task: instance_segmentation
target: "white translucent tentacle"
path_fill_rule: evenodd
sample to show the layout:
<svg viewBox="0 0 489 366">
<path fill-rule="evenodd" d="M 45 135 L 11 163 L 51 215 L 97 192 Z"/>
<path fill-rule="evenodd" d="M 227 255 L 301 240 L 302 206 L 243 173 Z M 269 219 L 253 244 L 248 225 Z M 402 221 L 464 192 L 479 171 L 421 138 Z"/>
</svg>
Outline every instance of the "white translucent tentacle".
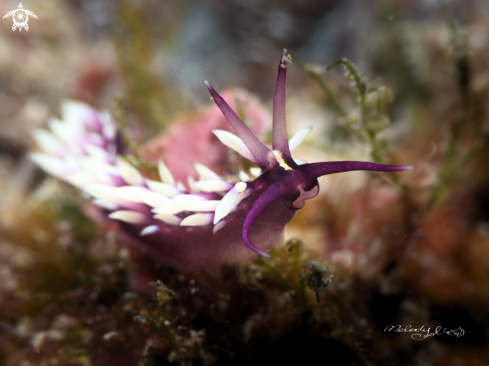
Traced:
<svg viewBox="0 0 489 366">
<path fill-rule="evenodd" d="M 195 163 L 195 168 L 198 173 L 199 173 L 200 179 L 201 180 L 213 180 L 217 181 L 222 180 L 219 176 L 210 169 L 203 165 L 199 163 Z"/>
<path fill-rule="evenodd" d="M 166 165 L 163 160 L 160 160 L 158 166 L 158 170 L 160 177 L 161 181 L 172 186 L 176 185 L 175 184 L 175 179 Z"/>
<path fill-rule="evenodd" d="M 117 168 L 118 168 L 123 179 L 130 185 L 139 186 L 144 184 L 144 180 L 142 176 L 139 172 L 138 170 L 128 163 L 121 158 L 119 158 L 117 162 Z"/>
<path fill-rule="evenodd" d="M 239 193 L 238 193 L 234 187 L 233 187 L 222 199 L 216 209 L 214 218 L 213 223 L 216 224 L 227 215 L 234 206 L 234 202 Z"/>
<path fill-rule="evenodd" d="M 214 192 L 227 191 L 234 185 L 231 183 L 220 180 L 218 181 L 205 180 L 203 181 L 195 182 L 194 184 L 197 189 L 203 192 Z"/>
<path fill-rule="evenodd" d="M 123 186 L 121 187 L 115 188 L 116 193 L 123 199 L 128 201 L 130 202 L 143 203 L 143 201 L 140 195 L 141 194 L 147 191 L 146 190 L 146 189 L 142 187 L 136 186 Z"/>
<path fill-rule="evenodd" d="M 159 229 L 157 225 L 151 225 L 146 227 L 140 232 L 140 236 L 150 235 L 159 231 Z"/>
<path fill-rule="evenodd" d="M 214 214 L 195 214 L 188 216 L 181 221 L 180 226 L 203 226 L 212 223 L 213 215 Z"/>
<path fill-rule="evenodd" d="M 119 211 L 115 211 L 108 215 L 109 218 L 114 219 L 115 219 L 129 223 L 136 224 L 142 223 L 146 221 L 146 216 L 138 212 L 126 210 L 121 210 Z"/>
<path fill-rule="evenodd" d="M 182 220 L 178 217 L 173 215 L 160 213 L 158 214 L 153 217 L 167 224 L 175 226 L 179 226 Z"/>
<path fill-rule="evenodd" d="M 138 194 L 141 201 L 148 205 L 152 207 L 157 207 L 162 206 L 166 204 L 170 204 L 172 200 L 168 197 L 162 194 L 156 192 L 150 191 L 145 191 Z"/>
<path fill-rule="evenodd" d="M 147 178 L 146 183 L 151 190 L 158 193 L 162 194 L 170 198 L 182 193 L 179 189 L 169 184 L 153 181 L 148 179 Z"/>
<path fill-rule="evenodd" d="M 249 150 L 241 139 L 237 136 L 229 132 L 221 130 L 211 130 L 221 142 L 227 146 L 234 150 L 247 159 L 252 162 L 256 164 L 256 159 Z"/>
<path fill-rule="evenodd" d="M 201 211 L 205 212 L 209 211 L 215 211 L 217 207 L 221 201 L 219 200 L 208 200 L 204 201 L 195 203 L 189 207 L 189 211 Z"/>
<path fill-rule="evenodd" d="M 307 135 L 311 132 L 312 128 L 313 127 L 308 127 L 303 129 L 302 129 L 292 136 L 292 137 L 289 141 L 289 148 L 290 152 L 293 152 L 303 141 Z"/>
</svg>

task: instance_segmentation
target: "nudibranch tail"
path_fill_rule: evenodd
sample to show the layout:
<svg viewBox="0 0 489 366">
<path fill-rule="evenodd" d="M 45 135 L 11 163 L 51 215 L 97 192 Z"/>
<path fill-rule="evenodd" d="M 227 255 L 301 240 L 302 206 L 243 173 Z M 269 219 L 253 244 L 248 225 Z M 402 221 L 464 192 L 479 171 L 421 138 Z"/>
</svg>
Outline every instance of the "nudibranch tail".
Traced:
<svg viewBox="0 0 489 366">
<path fill-rule="evenodd" d="M 278 66 L 278 73 L 275 92 L 273 100 L 273 129 L 272 142 L 273 150 L 280 151 L 284 160 L 288 162 L 292 159 L 289 147 L 289 143 L 287 135 L 285 112 L 286 102 L 286 72 L 287 66 L 291 59 L 290 55 L 287 55 L 287 50 L 284 50 Z"/>
<path fill-rule="evenodd" d="M 241 120 L 222 97 L 221 97 L 206 80 L 205 84 L 212 96 L 215 102 L 237 134 L 255 158 L 257 165 L 264 169 L 268 166 L 268 161 L 267 156 L 270 151 L 253 133 Z"/>
</svg>

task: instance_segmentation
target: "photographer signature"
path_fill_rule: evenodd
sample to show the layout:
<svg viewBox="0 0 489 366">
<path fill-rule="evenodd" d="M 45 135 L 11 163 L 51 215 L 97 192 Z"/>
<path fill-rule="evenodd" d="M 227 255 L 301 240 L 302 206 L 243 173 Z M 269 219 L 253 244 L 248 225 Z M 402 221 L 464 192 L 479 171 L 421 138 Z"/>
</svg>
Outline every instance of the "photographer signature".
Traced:
<svg viewBox="0 0 489 366">
<path fill-rule="evenodd" d="M 386 332 L 415 333 L 411 334 L 411 338 L 415 340 L 420 340 L 439 335 L 447 334 L 445 335 L 460 337 L 464 335 L 465 331 L 460 327 L 454 330 L 448 330 L 439 326 L 436 327 L 432 333 L 430 328 L 425 328 L 425 325 L 423 325 L 419 328 L 414 328 L 410 325 L 403 327 L 400 325 L 390 325 L 385 328 L 383 332 Z"/>
</svg>

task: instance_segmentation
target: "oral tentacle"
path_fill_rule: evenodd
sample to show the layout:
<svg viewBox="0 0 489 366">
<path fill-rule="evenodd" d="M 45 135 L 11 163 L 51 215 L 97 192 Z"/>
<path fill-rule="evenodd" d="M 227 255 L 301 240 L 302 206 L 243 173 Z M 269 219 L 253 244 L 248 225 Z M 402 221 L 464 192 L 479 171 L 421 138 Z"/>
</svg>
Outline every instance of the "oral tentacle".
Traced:
<svg viewBox="0 0 489 366">
<path fill-rule="evenodd" d="M 270 151 L 253 133 L 241 120 L 222 97 L 221 97 L 206 80 L 205 84 L 214 100 L 214 101 L 220 109 L 227 120 L 233 128 L 238 136 L 250 151 L 255 158 L 257 165 L 264 169 L 268 166 L 268 155 Z"/>
<path fill-rule="evenodd" d="M 257 253 L 265 257 L 269 257 L 269 255 L 260 249 L 254 246 L 249 239 L 249 232 L 254 221 L 257 216 L 270 204 L 281 195 L 279 188 L 279 184 L 276 183 L 269 186 L 265 191 L 261 193 L 260 197 L 255 201 L 246 216 L 242 228 L 242 239 L 246 246 Z"/>
<path fill-rule="evenodd" d="M 285 160 L 291 160 L 291 155 L 287 135 L 285 114 L 286 98 L 286 73 L 287 65 L 290 61 L 290 56 L 287 55 L 287 50 L 284 50 L 283 55 L 278 66 L 278 73 L 276 87 L 273 102 L 273 133 L 272 140 L 273 150 L 279 150 Z"/>
<path fill-rule="evenodd" d="M 367 162 L 351 161 L 340 161 L 338 162 L 323 162 L 300 165 L 297 169 L 312 178 L 317 178 L 326 175 L 344 172 L 361 170 L 366 171 L 392 172 L 410 170 L 412 166 L 401 166 L 385 165 Z"/>
</svg>

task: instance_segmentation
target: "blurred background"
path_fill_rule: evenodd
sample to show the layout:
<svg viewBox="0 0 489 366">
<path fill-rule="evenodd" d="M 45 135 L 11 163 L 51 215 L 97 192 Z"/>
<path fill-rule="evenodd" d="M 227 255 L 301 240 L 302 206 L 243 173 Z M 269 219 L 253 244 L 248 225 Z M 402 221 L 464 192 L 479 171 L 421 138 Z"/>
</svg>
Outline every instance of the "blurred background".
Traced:
<svg viewBox="0 0 489 366">
<path fill-rule="evenodd" d="M 0 365 L 161 365 L 264 364 L 282 359 L 313 365 L 489 365 L 489 142 L 489 2 L 485 0 L 217 0 L 113 1 L 91 0 L 28 0 L 21 4 L 39 18 L 29 17 L 29 31 L 12 31 L 12 18 L 0 21 Z M 187 277 L 127 252 L 97 218 L 77 191 L 44 174 L 28 157 L 36 149 L 30 131 L 44 126 L 50 116 L 59 116 L 59 103 L 70 98 L 110 112 L 120 120 L 142 155 L 155 140 L 211 108 L 204 80 L 209 80 L 217 90 L 241 87 L 257 97 L 270 112 L 278 62 L 284 47 L 295 57 L 288 73 L 287 112 L 289 135 L 308 125 L 315 128 L 295 157 L 309 161 L 360 160 L 414 166 L 414 171 L 395 177 L 354 173 L 321 179 L 321 195 L 307 204 L 287 227 L 286 238 L 301 241 L 299 258 L 305 273 L 287 264 L 294 250 L 277 250 L 270 262 L 245 264 L 233 276 L 200 284 L 200 301 L 187 294 L 197 285 Z M 298 303 L 289 292 L 303 290 L 309 261 L 323 262 L 334 276 L 318 305 L 312 290 Z M 437 335 L 416 342 L 406 333 L 385 333 L 385 327 L 394 324 L 465 330 L 464 336 Z M 0 0 L 1 16 L 18 7 L 17 1 Z M 366 123 L 360 120 L 359 105 L 366 98 Z M 170 315 L 175 319 L 175 328 L 161 325 Z M 270 143 L 270 126 L 264 126 L 262 138 Z M 166 285 L 154 285 L 149 292 L 147 283 L 160 278 Z M 329 71 L 326 67 L 339 60 L 346 60 Z M 281 280 L 273 279 L 276 270 L 285 274 Z"/>
</svg>

